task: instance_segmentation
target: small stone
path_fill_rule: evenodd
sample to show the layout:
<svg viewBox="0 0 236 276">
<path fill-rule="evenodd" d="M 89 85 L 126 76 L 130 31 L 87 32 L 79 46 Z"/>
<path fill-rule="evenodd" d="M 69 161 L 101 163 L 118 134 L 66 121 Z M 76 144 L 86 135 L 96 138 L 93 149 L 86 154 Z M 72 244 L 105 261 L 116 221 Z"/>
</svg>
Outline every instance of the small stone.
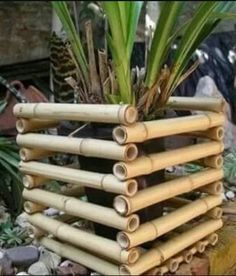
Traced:
<svg viewBox="0 0 236 276">
<path fill-rule="evenodd" d="M 12 262 L 6 254 L 4 254 L 2 258 L 0 260 L 0 275 L 12 275 L 14 274 L 14 270 L 12 266 Z"/>
<path fill-rule="evenodd" d="M 39 257 L 39 253 L 37 248 L 32 246 L 20 246 L 18 247 L 7 249 L 5 253 L 11 261 L 12 261 L 13 265 L 20 266 L 28 266 L 38 261 Z"/>
<path fill-rule="evenodd" d="M 226 198 L 230 200 L 235 198 L 235 195 L 233 191 L 228 191 L 228 193 L 227 191 L 225 195 L 226 197 Z"/>
<path fill-rule="evenodd" d="M 43 262 L 39 261 L 33 264 L 29 267 L 28 272 L 31 275 L 50 275 L 51 273 L 47 267 Z"/>
<path fill-rule="evenodd" d="M 57 209 L 53 208 L 49 208 L 45 210 L 44 209 L 44 214 L 48 216 L 54 216 L 59 215 L 60 211 Z"/>
<path fill-rule="evenodd" d="M 19 226 L 24 229 L 29 227 L 30 225 L 30 224 L 27 219 L 27 214 L 24 212 L 18 216 L 15 221 L 15 224 Z"/>
<path fill-rule="evenodd" d="M 57 267 L 61 262 L 61 257 L 58 255 L 54 253 L 49 251 L 46 249 L 42 247 L 40 247 L 40 255 L 39 260 L 46 264 L 46 266 L 50 268 L 51 269 L 56 269 Z"/>
<path fill-rule="evenodd" d="M 23 271 L 24 272 L 20 272 L 15 275 L 30 275 L 28 273 Z"/>
<path fill-rule="evenodd" d="M 85 267 L 79 264 L 72 262 L 68 260 L 67 260 L 60 264 L 60 265 L 57 269 L 57 275 L 88 275 L 88 269 Z"/>
</svg>

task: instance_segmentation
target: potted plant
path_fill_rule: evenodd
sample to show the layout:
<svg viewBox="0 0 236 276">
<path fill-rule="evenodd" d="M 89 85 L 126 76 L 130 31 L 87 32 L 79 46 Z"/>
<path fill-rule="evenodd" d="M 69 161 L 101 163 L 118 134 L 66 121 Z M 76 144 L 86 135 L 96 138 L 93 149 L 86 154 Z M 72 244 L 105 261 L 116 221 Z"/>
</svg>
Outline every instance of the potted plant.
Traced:
<svg viewBox="0 0 236 276">
<path fill-rule="evenodd" d="M 143 3 L 142 1 L 105 1 L 101 3 L 109 28 L 107 35 L 108 48 L 111 54 L 111 60 L 108 59 L 108 54 L 106 50 L 98 50 L 96 59 L 93 45 L 91 24 L 87 23 L 85 27 L 87 46 L 87 55 L 80 37 L 76 30 L 66 2 L 59 1 L 51 3 L 61 21 L 70 43 L 68 50 L 78 70 L 78 78 L 77 82 L 70 81 L 70 83 L 79 94 L 79 98 L 82 103 L 96 103 L 131 104 L 137 107 L 139 112 L 139 120 L 153 120 L 165 115 L 160 111 L 176 88 L 198 66 L 197 61 L 192 67 L 188 68 L 189 61 L 195 51 L 201 43 L 225 17 L 232 17 L 227 13 L 235 3 L 220 1 L 201 2 L 197 8 L 192 18 L 177 28 L 178 21 L 186 3 L 182 1 L 168 1 L 162 2 L 159 18 L 147 56 L 147 63 L 144 72 L 140 68 L 135 70 L 131 69 L 131 59 L 140 13 Z M 95 158 L 80 157 L 81 168 L 93 171 L 110 172 L 114 162 Z M 79 136 L 88 136 L 96 138 L 112 139 L 111 133 L 112 127 L 105 127 L 94 123 L 87 129 L 80 132 Z M 111 206 L 113 201 L 113 195 L 108 195 L 102 192 L 91 189 L 86 189 L 88 200 L 101 205 Z M 163 181 L 164 172 L 160 171 L 139 179 L 140 189 Z M 150 153 L 164 150 L 163 138 L 149 141 L 140 148 L 140 153 Z M 141 222 L 147 221 L 162 211 L 154 205 L 143 210 L 141 216 Z M 106 235 L 114 239 L 116 232 L 105 227 L 96 225 L 95 229 L 99 235 Z M 165 63 L 176 37 L 180 37 L 177 50 L 173 53 L 172 62 L 168 67 Z"/>
</svg>

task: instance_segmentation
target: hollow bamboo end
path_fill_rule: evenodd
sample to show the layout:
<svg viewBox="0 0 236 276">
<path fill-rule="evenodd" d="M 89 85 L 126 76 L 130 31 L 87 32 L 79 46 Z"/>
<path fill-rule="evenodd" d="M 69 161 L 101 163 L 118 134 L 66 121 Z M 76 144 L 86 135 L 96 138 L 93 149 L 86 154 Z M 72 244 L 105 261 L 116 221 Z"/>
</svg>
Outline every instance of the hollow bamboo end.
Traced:
<svg viewBox="0 0 236 276">
<path fill-rule="evenodd" d="M 137 193 L 138 189 L 138 185 L 136 180 L 129 180 L 127 181 L 126 190 L 126 195 L 131 197 L 135 195 Z"/>
<path fill-rule="evenodd" d="M 28 160 L 27 155 L 27 149 L 23 148 L 21 148 L 19 152 L 20 157 L 22 161 L 27 161 Z"/>
<path fill-rule="evenodd" d="M 16 128 L 19 134 L 20 132 L 21 134 L 25 132 L 25 120 L 27 119 L 18 119 L 16 122 Z"/>
<path fill-rule="evenodd" d="M 130 242 L 129 238 L 125 232 L 119 232 L 117 235 L 117 240 L 118 244 L 122 247 L 120 248 L 126 249 L 130 248 Z"/>
<path fill-rule="evenodd" d="M 129 264 L 133 264 L 137 262 L 140 256 L 140 251 L 136 248 L 131 249 L 129 250 L 128 261 Z"/>
<path fill-rule="evenodd" d="M 138 117 L 138 113 L 136 108 L 132 106 L 127 106 L 125 110 L 124 116 L 125 118 L 125 123 L 129 125 L 130 124 L 132 124 L 136 122 Z"/>
<path fill-rule="evenodd" d="M 120 195 L 120 196 L 115 197 L 113 205 L 115 209 L 118 213 L 122 215 L 126 215 L 130 214 L 131 208 L 128 198 L 127 198 L 124 196 Z"/>
<path fill-rule="evenodd" d="M 223 183 L 220 181 L 216 182 L 214 185 L 215 191 L 217 194 L 221 194 L 223 191 Z"/>
<path fill-rule="evenodd" d="M 127 167 L 126 169 L 125 163 L 119 162 L 120 163 L 116 163 L 113 168 L 113 172 L 116 177 L 121 180 L 125 180 L 127 176 L 128 172 L 127 171 Z"/>
<path fill-rule="evenodd" d="M 136 145 L 134 144 L 130 144 L 126 146 L 125 156 L 125 160 L 128 161 L 132 161 L 136 159 L 138 155 L 138 149 Z"/>
<path fill-rule="evenodd" d="M 168 264 L 169 270 L 172 274 L 173 273 L 177 271 L 179 267 L 179 261 L 174 259 L 171 259 L 169 262 L 169 266 Z"/>
<path fill-rule="evenodd" d="M 188 251 L 183 255 L 185 263 L 191 263 L 192 259 L 193 259 L 193 255 L 192 251 L 188 250 L 190 251 Z"/>
<path fill-rule="evenodd" d="M 36 226 L 30 225 L 27 230 L 29 237 L 33 239 L 37 239 L 42 237 L 46 234 L 45 233 L 44 231 L 40 229 L 35 227 Z"/>
<path fill-rule="evenodd" d="M 25 188 L 29 189 L 34 187 L 34 179 L 33 177 L 29 175 L 25 175 L 25 177 L 24 175 L 22 181 Z"/>
<path fill-rule="evenodd" d="M 46 207 L 33 202 L 27 201 L 24 204 L 24 208 L 25 212 L 29 214 L 33 214 L 33 213 L 41 211 L 45 209 Z"/>
<path fill-rule="evenodd" d="M 198 242 L 196 246 L 197 250 L 199 253 L 203 253 L 204 252 L 206 248 L 206 244 L 202 241 Z"/>
<path fill-rule="evenodd" d="M 127 231 L 129 232 L 133 232 L 138 229 L 140 222 L 138 215 L 131 215 L 128 220 Z"/>
<path fill-rule="evenodd" d="M 225 132 L 224 133 L 224 128 L 222 127 L 218 127 L 216 131 L 216 136 L 218 140 L 223 140 Z"/>
<path fill-rule="evenodd" d="M 122 145 L 123 144 L 125 144 L 127 139 L 127 135 L 126 128 L 122 126 L 117 126 L 119 127 L 114 128 L 112 135 L 114 140 L 118 143 Z"/>
<path fill-rule="evenodd" d="M 219 238 L 218 234 L 214 233 L 210 235 L 208 239 L 209 243 L 213 246 L 215 246 L 217 243 L 219 239 Z"/>
</svg>

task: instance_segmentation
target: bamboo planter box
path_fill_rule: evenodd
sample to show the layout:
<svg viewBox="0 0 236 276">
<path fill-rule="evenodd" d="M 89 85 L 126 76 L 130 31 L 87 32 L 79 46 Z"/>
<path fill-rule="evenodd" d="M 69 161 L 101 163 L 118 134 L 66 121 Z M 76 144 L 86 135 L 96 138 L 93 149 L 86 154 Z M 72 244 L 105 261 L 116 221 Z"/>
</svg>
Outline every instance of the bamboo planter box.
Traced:
<svg viewBox="0 0 236 276">
<path fill-rule="evenodd" d="M 221 199 L 223 171 L 221 154 L 223 150 L 224 122 L 223 110 L 224 102 L 218 99 L 199 99 L 171 97 L 165 108 L 205 111 L 201 114 L 169 119 L 162 119 L 154 121 L 137 122 L 137 109 L 128 105 L 43 104 L 19 104 L 15 106 L 14 113 L 17 118 L 17 128 L 19 133 L 16 140 L 21 149 L 19 169 L 24 174 L 23 183 L 25 187 L 23 195 L 26 200 L 24 207 L 31 225 L 30 232 L 41 244 L 65 258 L 70 259 L 100 273 L 107 275 L 137 275 L 146 274 L 157 275 L 176 271 L 182 262 L 190 263 L 194 254 L 204 252 L 207 246 L 213 246 L 218 242 L 217 230 L 222 227 L 222 218 Z M 68 120 L 103 123 L 105 125 L 113 124 L 113 141 L 90 137 L 82 138 L 48 135 L 41 131 L 56 126 L 63 120 Z M 63 167 L 50 164 L 44 160 L 58 153 L 67 153 L 82 156 L 112 160 L 113 168 L 109 172 Z M 163 138 L 172 135 L 192 135 L 209 139 L 206 142 L 169 151 L 145 153 L 140 150 L 145 142 L 158 138 Z M 183 164 L 190 162 L 195 162 L 202 165 L 203 169 L 199 172 L 155 183 L 143 189 L 140 188 L 140 179 L 154 175 L 159 172 L 170 166 Z M 115 240 L 93 233 L 83 231 L 70 225 L 69 221 L 74 221 L 79 217 L 111 229 L 116 229 L 117 234 Z M 104 193 L 114 202 L 111 207 L 78 198 L 91 188 Z M 71 193 L 57 194 L 43 190 L 44 184 L 51 179 L 71 184 L 75 187 Z M 165 206 L 167 211 L 160 214 L 153 213 L 152 218 L 144 221 L 140 218 L 141 211 L 154 206 Z M 48 207 L 53 207 L 67 214 L 70 219 L 50 218 L 41 213 Z M 192 201 L 181 198 L 182 194 L 198 190 L 200 195 L 198 200 Z"/>
</svg>

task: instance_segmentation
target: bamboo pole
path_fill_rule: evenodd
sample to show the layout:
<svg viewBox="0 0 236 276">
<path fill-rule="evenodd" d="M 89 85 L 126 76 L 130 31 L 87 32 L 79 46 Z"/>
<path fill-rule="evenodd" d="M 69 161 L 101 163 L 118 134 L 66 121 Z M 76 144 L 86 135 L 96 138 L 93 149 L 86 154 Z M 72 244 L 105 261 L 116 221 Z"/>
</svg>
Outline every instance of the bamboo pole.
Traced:
<svg viewBox="0 0 236 276">
<path fill-rule="evenodd" d="M 35 239 L 41 238 L 42 237 L 46 235 L 47 233 L 41 229 L 32 225 L 31 225 L 27 228 L 27 232 L 30 238 Z"/>
<path fill-rule="evenodd" d="M 224 118 L 223 114 L 208 113 L 198 115 L 186 116 L 177 118 L 163 119 L 143 122 L 139 122 L 133 125 L 129 126 L 120 126 L 116 127 L 113 131 L 113 139 L 120 144 L 124 144 L 132 142 L 136 143 L 140 143 L 145 141 L 151 139 L 185 133 L 197 131 L 204 131 L 209 129 L 223 124 L 224 122 Z"/>
<path fill-rule="evenodd" d="M 51 152 L 59 152 L 75 154 L 80 154 L 80 155 L 111 159 L 125 161 L 129 162 L 134 160 L 138 155 L 138 150 L 136 145 L 130 144 L 122 146 L 113 141 L 108 141 L 96 139 L 84 138 L 79 138 L 59 136 L 52 135 L 40 134 L 29 133 L 24 135 L 18 134 L 16 140 L 17 144 L 22 147 L 33 148 L 39 151 L 40 150 Z"/>
<path fill-rule="evenodd" d="M 52 239 L 47 238 L 43 238 L 39 240 L 40 244 L 48 249 L 65 258 L 71 260 L 87 267 L 103 275 L 119 275 L 119 271 L 118 266 L 115 265 L 111 263 L 79 249 L 69 245 L 68 244 L 59 242 Z"/>
<path fill-rule="evenodd" d="M 166 215 L 143 224 L 133 233 L 119 232 L 117 236 L 117 241 L 122 248 L 128 249 L 146 242 L 154 240 L 168 232 L 169 232 L 187 222 L 199 216 L 204 214 L 208 211 L 220 204 L 221 204 L 222 200 L 220 196 L 207 196 L 207 197 L 199 199 L 188 204 Z"/>
<path fill-rule="evenodd" d="M 96 254 L 107 258 L 112 259 L 120 263 L 124 263 L 128 264 L 136 262 L 140 256 L 140 251 L 136 248 L 129 250 L 124 250 L 119 246 L 117 242 L 87 232 L 73 227 L 66 224 L 57 220 L 49 218 L 41 214 L 35 214 L 28 217 L 28 221 L 33 225 L 40 228 L 44 231 L 48 232 L 54 236 L 63 241 L 74 245 L 82 248 Z"/>
<path fill-rule="evenodd" d="M 45 120 L 35 119 L 30 119 L 18 118 L 16 122 L 16 128 L 18 132 L 22 134 L 24 133 L 37 131 L 46 129 L 51 128 L 57 127 L 59 125 L 59 121 L 51 120 L 43 119 Z"/>
<path fill-rule="evenodd" d="M 223 212 L 222 208 L 217 207 L 211 210 L 206 213 L 206 216 L 213 219 L 218 219 L 222 218 Z"/>
<path fill-rule="evenodd" d="M 204 186 L 199 188 L 199 191 L 210 194 L 214 195 L 218 195 L 222 193 L 223 191 L 223 183 L 221 181 L 217 181 L 217 182 Z"/>
<path fill-rule="evenodd" d="M 137 119 L 137 109 L 134 107 L 129 105 L 99 104 L 71 104 L 49 103 L 30 103 L 24 104 L 21 103 L 14 106 L 13 112 L 16 117 L 29 118 L 45 119 L 54 120 L 64 120 L 77 121 L 94 122 L 109 123 L 122 124 L 126 125 L 133 124 Z"/>
<path fill-rule="evenodd" d="M 221 126 L 217 126 L 219 127 L 213 127 L 215 128 L 208 129 L 204 131 L 191 132 L 186 135 L 200 137 L 214 140 L 218 141 L 222 141 L 224 137 L 224 128 Z"/>
<path fill-rule="evenodd" d="M 193 145 L 165 152 L 151 154 L 146 156 L 142 156 L 131 162 L 127 163 L 123 162 L 119 162 L 114 165 L 113 169 L 113 173 L 118 179 L 123 180 L 143 175 L 147 175 L 170 166 L 181 164 L 213 155 L 218 154 L 222 152 L 224 147 L 222 143 L 218 142 L 207 142 L 202 144 Z"/>
<path fill-rule="evenodd" d="M 122 230 L 131 231 L 135 231 L 139 226 L 139 219 L 137 215 L 132 215 L 128 217 L 122 217 L 117 214 L 113 209 L 94 204 L 70 197 L 65 196 L 56 194 L 46 191 L 38 189 L 29 190 L 25 189 L 23 191 L 23 197 L 26 199 L 48 207 L 48 206 L 56 208 L 69 214 L 70 215 L 80 217 L 89 220 L 115 228 Z"/>
<path fill-rule="evenodd" d="M 32 162 L 19 162 L 19 170 L 23 173 L 31 175 L 34 175 L 50 179 L 52 179 L 69 183 L 97 189 L 119 194 L 124 194 L 129 196 L 133 196 L 137 191 L 138 188 L 136 180 L 128 180 L 123 182 L 119 181 L 116 177 L 111 174 L 104 174 L 87 171 L 82 170 L 63 167 L 31 161 Z"/>
<path fill-rule="evenodd" d="M 226 107 L 226 103 L 224 99 L 220 98 L 200 97 L 170 97 L 165 107 L 164 108 L 179 110 L 192 110 L 207 111 L 220 112 L 224 112 Z"/>
<path fill-rule="evenodd" d="M 26 162 L 27 161 L 38 160 L 46 158 L 50 156 L 52 156 L 56 154 L 53 152 L 42 149 L 32 148 L 34 149 L 26 148 L 21 148 L 19 152 L 19 153 L 21 160 Z"/>
<path fill-rule="evenodd" d="M 198 160 L 200 161 L 195 163 L 199 163 L 201 165 L 213 168 L 217 168 L 218 169 L 223 167 L 223 157 L 220 155 L 213 155 L 215 156 L 211 156 L 201 159 L 203 160 Z"/>
<path fill-rule="evenodd" d="M 195 227 L 181 234 L 169 241 L 161 245 L 150 250 L 146 253 L 142 255 L 137 263 L 130 265 L 122 265 L 120 268 L 120 273 L 123 275 L 139 275 L 152 268 L 159 265 L 163 262 L 185 249 L 215 231 L 222 227 L 223 223 L 222 220 L 211 220 L 201 223 Z"/>
<path fill-rule="evenodd" d="M 40 212 L 46 209 L 46 207 L 42 205 L 29 201 L 25 201 L 27 202 L 24 202 L 24 209 L 26 213 L 31 214 L 38 212 Z"/>
<path fill-rule="evenodd" d="M 195 173 L 172 180 L 138 191 L 138 193 L 132 197 L 122 196 L 122 195 L 115 197 L 114 202 L 114 207 L 117 212 L 122 215 L 128 215 L 142 209 L 152 205 L 174 197 L 178 195 L 190 192 L 215 181 L 220 180 L 223 176 L 223 169 L 209 169 L 204 170 L 200 172 Z"/>
<path fill-rule="evenodd" d="M 24 175 L 23 178 L 22 182 L 23 182 L 24 187 L 30 189 L 42 186 L 43 185 L 48 181 L 48 179 L 40 176 Z"/>
</svg>

